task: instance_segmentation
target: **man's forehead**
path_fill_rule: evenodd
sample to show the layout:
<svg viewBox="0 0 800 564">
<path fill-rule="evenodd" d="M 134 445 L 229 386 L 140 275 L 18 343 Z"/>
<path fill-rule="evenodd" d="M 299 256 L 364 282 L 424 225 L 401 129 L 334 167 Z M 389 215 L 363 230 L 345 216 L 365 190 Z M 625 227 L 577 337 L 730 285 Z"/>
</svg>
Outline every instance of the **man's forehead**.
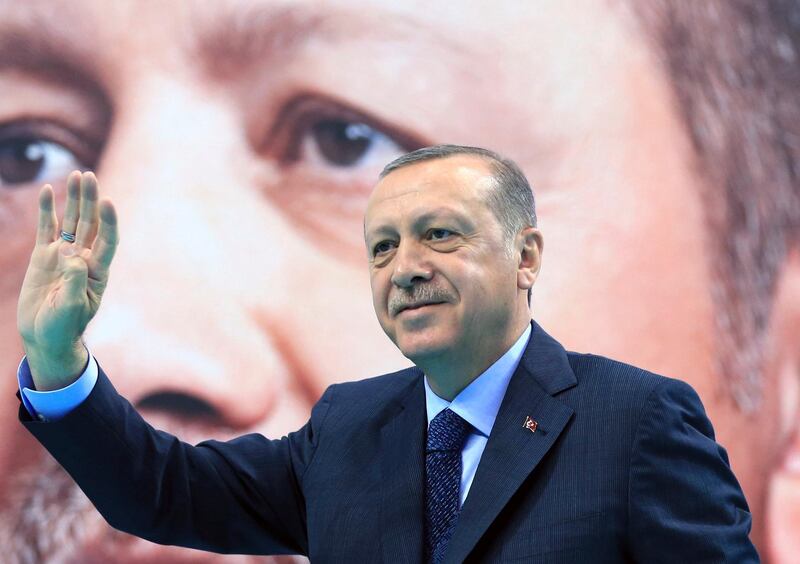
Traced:
<svg viewBox="0 0 800 564">
<path fill-rule="evenodd" d="M 387 215 L 406 217 L 411 220 L 411 215 L 430 214 L 463 213 L 466 208 L 485 201 L 486 191 L 494 186 L 494 180 L 488 164 L 484 159 L 469 155 L 458 156 L 419 162 L 392 171 L 377 184 L 370 197 L 365 214 L 365 228 L 369 229 L 371 220 L 381 218 Z"/>
<path fill-rule="evenodd" d="M 494 187 L 494 177 L 489 163 L 485 158 L 474 155 L 456 155 L 443 158 L 426 160 L 406 165 L 391 172 L 378 182 L 374 189 L 370 199 L 376 201 L 381 201 L 404 196 L 440 194 L 449 194 L 456 200 L 472 199 L 482 191 Z"/>
</svg>

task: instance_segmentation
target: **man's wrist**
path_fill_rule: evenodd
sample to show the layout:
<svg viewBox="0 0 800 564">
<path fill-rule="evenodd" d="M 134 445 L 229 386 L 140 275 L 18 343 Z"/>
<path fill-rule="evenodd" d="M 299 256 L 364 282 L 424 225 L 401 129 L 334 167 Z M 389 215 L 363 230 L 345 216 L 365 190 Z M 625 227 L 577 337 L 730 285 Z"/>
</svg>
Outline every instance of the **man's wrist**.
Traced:
<svg viewBox="0 0 800 564">
<path fill-rule="evenodd" d="M 62 354 L 56 355 L 49 351 L 41 351 L 34 347 L 24 347 L 34 385 L 37 391 L 49 391 L 63 388 L 75 382 L 84 372 L 89 360 L 89 353 L 83 343 L 79 342 L 70 350 Z"/>
</svg>

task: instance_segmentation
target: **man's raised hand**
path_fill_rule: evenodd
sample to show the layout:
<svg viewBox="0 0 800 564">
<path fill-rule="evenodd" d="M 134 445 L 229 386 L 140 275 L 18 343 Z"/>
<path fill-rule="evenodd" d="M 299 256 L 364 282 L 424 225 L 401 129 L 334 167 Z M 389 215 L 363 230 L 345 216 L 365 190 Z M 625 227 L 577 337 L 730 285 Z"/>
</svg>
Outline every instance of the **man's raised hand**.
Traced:
<svg viewBox="0 0 800 564">
<path fill-rule="evenodd" d="M 118 242 L 116 211 L 109 200 L 98 201 L 97 178 L 90 172 L 82 173 L 75 171 L 67 178 L 67 199 L 62 223 L 59 229 L 52 186 L 46 184 L 39 193 L 39 215 L 35 246 L 23 283 L 18 304 L 17 323 L 36 389 L 43 391 L 61 388 L 74 382 L 82 372 L 88 357 L 81 338 L 89 322 L 97 312 L 108 281 L 109 270 Z M 62 231 L 76 236 L 73 244 L 61 237 Z"/>
</svg>

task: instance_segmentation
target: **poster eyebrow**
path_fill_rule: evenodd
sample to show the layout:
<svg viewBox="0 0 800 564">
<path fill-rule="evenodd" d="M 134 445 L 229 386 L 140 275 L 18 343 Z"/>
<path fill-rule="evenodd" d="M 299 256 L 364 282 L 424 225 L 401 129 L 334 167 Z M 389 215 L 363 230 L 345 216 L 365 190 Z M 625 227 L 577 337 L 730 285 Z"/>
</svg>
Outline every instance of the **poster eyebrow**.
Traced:
<svg viewBox="0 0 800 564">
<path fill-rule="evenodd" d="M 94 37 L 90 29 L 83 29 L 84 23 L 80 20 L 76 23 L 77 29 L 61 21 L 55 21 L 51 15 L 40 17 L 6 21 L 0 20 L 0 71 L 16 70 L 56 80 L 64 80 L 70 83 L 84 83 L 100 84 L 100 75 L 95 47 L 89 38 Z"/>
<path fill-rule="evenodd" d="M 210 16 L 207 11 L 195 13 L 192 35 L 188 48 L 191 55 L 202 62 L 208 75 L 224 78 L 254 63 L 267 64 L 274 59 L 281 60 L 291 56 L 310 40 L 323 40 L 332 43 L 373 38 L 381 42 L 406 39 L 429 44 L 432 49 L 450 51 L 453 56 L 462 56 L 464 46 L 456 44 L 439 29 L 428 27 L 427 22 L 414 20 L 404 15 L 384 13 L 380 7 L 373 12 L 353 11 L 317 7 L 313 10 L 303 6 L 276 7 L 272 6 L 234 7 L 222 6 Z"/>
</svg>

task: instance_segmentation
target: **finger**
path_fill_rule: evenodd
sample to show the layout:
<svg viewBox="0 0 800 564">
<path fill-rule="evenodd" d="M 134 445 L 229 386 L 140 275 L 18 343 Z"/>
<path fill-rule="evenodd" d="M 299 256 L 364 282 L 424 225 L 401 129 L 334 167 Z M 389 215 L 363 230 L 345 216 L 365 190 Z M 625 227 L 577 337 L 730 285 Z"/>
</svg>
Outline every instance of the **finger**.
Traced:
<svg viewBox="0 0 800 564">
<path fill-rule="evenodd" d="M 99 212 L 100 222 L 98 234 L 92 253 L 92 258 L 94 262 L 93 267 L 107 273 L 118 245 L 118 227 L 116 211 L 110 200 L 104 199 L 99 203 Z"/>
<path fill-rule="evenodd" d="M 53 188 L 49 184 L 45 184 L 40 191 L 38 203 L 39 205 L 39 213 L 36 240 L 37 244 L 48 244 L 53 242 L 57 236 L 57 217 L 55 211 Z"/>
<path fill-rule="evenodd" d="M 90 172 L 86 172 L 81 176 L 80 185 L 80 201 L 79 218 L 76 230 L 76 244 L 82 247 L 87 248 L 91 247 L 97 233 L 98 217 L 98 211 L 97 207 L 98 193 L 97 180 L 94 174 Z"/>
<path fill-rule="evenodd" d="M 74 171 L 67 177 L 67 199 L 64 214 L 61 225 L 61 230 L 71 234 L 75 234 L 77 226 L 79 213 L 80 187 L 81 175 L 80 171 Z"/>
</svg>

